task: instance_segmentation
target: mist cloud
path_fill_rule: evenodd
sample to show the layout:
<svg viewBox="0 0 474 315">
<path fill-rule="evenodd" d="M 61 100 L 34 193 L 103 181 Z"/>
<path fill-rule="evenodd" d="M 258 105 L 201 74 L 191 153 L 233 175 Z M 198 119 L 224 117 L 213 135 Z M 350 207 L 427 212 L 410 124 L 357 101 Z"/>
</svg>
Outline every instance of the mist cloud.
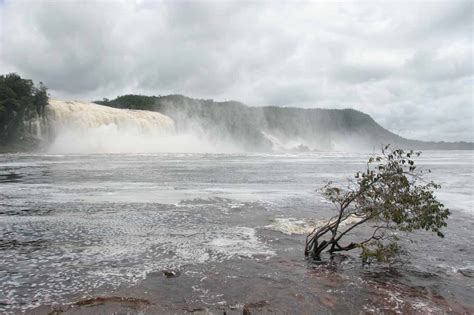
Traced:
<svg viewBox="0 0 474 315">
<path fill-rule="evenodd" d="M 221 100 L 235 99 L 254 106 L 266 105 L 341 108 L 351 107 L 368 113 L 385 127 L 404 136 L 425 140 L 473 140 L 473 2 L 380 2 L 364 3 L 348 2 L 339 4 L 291 2 L 224 2 L 92 1 L 16 1 L 0 1 L 0 69 L 2 73 L 12 71 L 47 84 L 54 97 L 92 100 L 126 93 L 163 94 L 179 93 L 194 97 Z"/>
</svg>

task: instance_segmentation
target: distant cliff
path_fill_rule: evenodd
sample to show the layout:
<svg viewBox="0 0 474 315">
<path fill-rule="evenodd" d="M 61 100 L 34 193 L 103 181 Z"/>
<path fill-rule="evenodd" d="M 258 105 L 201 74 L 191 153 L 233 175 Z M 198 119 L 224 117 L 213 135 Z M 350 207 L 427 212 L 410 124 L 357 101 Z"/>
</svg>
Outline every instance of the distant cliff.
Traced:
<svg viewBox="0 0 474 315">
<path fill-rule="evenodd" d="M 391 144 L 398 147 L 418 149 L 452 149 L 456 150 L 473 149 L 473 143 L 459 142 L 429 142 L 405 139 L 383 128 L 367 114 L 351 109 L 309 109 L 271 106 L 263 107 L 250 107 L 236 101 L 224 102 L 215 102 L 211 100 L 202 100 L 189 98 L 181 95 L 157 96 L 125 95 L 112 100 L 95 101 L 96 103 L 113 107 L 157 111 L 174 119 L 177 129 L 183 131 L 197 128 L 208 136 L 222 141 L 226 139 L 235 143 L 246 150 L 253 151 L 288 150 L 300 151 L 315 150 L 340 150 L 377 149 L 383 144 Z"/>
</svg>

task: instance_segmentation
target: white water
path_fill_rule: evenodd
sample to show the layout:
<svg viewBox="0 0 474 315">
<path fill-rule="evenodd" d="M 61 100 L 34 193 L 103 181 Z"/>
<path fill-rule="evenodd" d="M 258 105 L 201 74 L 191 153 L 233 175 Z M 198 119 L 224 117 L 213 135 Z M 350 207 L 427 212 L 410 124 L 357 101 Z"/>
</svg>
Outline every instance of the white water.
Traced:
<svg viewBox="0 0 474 315">
<path fill-rule="evenodd" d="M 310 149 L 315 149 L 313 144 L 309 144 L 302 139 L 283 140 L 276 136 L 268 132 L 262 131 L 262 133 L 266 139 L 268 139 L 272 144 L 272 149 L 275 151 L 285 151 L 300 150 L 305 148 Z"/>
<path fill-rule="evenodd" d="M 215 152 L 213 146 L 203 138 L 193 133 L 181 134 L 176 133 L 174 120 L 167 116 L 156 112 L 139 110 L 119 109 L 86 102 L 51 100 L 48 107 L 48 122 L 52 135 L 52 140 L 47 150 L 51 153 L 149 153 L 172 152 Z"/>
<path fill-rule="evenodd" d="M 299 234 L 309 234 L 316 229 L 324 226 L 329 222 L 333 222 L 337 219 L 334 216 L 331 221 L 327 220 L 316 220 L 299 219 L 283 217 L 278 217 L 273 220 L 271 224 L 267 225 L 265 228 L 283 233 L 288 235 Z M 346 219 L 341 222 L 340 227 L 351 225 L 358 222 L 363 219 L 356 216 L 351 215 Z"/>
</svg>

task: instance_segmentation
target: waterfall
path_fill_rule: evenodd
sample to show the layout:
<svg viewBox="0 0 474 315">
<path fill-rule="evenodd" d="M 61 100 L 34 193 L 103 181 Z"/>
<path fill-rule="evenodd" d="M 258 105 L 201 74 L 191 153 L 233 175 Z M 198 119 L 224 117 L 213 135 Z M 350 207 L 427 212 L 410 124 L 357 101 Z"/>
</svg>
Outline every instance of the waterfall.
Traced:
<svg viewBox="0 0 474 315">
<path fill-rule="evenodd" d="M 157 112 L 123 109 L 118 109 L 91 103 L 54 100 L 50 100 L 47 109 L 47 125 L 51 142 L 47 150 L 53 153 L 131 153 L 154 152 L 165 152 L 170 151 L 170 145 L 177 141 L 176 137 L 174 121 L 169 117 Z"/>
<path fill-rule="evenodd" d="M 91 103 L 87 103 L 75 101 L 70 101 L 50 100 L 48 108 L 48 118 L 53 129 L 75 126 L 78 130 L 85 131 L 95 128 L 100 128 L 106 126 L 111 126 L 120 130 L 127 130 L 134 129 L 142 133 L 157 136 L 174 132 L 174 123 L 171 118 L 157 112 L 114 108 Z"/>
</svg>

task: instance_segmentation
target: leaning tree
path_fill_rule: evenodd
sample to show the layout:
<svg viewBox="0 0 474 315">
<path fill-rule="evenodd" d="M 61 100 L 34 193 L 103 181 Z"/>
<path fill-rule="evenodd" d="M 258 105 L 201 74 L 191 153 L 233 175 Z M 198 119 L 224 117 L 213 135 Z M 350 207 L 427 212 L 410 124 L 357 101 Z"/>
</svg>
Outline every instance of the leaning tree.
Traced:
<svg viewBox="0 0 474 315">
<path fill-rule="evenodd" d="M 329 183 L 322 188 L 322 194 L 337 208 L 337 214 L 323 225 L 316 228 L 306 237 L 305 255 L 320 261 L 322 252 L 328 252 L 332 257 L 334 253 L 356 249 L 360 249 L 363 262 L 368 263 L 374 260 L 389 262 L 399 254 L 401 248 L 398 243 L 397 232 L 411 232 L 417 230 L 424 230 L 434 232 L 440 237 L 444 237 L 441 229 L 447 225 L 446 221 L 450 213 L 434 196 L 434 191 L 440 187 L 437 183 L 423 179 L 424 172 L 415 166 L 414 158 L 419 156 L 421 152 L 407 151 L 399 149 L 393 149 L 388 145 L 382 149 L 382 153 L 370 157 L 365 171 L 356 173 L 354 178 L 346 187 L 342 188 Z M 348 237 L 354 230 L 362 227 L 367 235 L 362 240 L 347 242 Z"/>
</svg>

